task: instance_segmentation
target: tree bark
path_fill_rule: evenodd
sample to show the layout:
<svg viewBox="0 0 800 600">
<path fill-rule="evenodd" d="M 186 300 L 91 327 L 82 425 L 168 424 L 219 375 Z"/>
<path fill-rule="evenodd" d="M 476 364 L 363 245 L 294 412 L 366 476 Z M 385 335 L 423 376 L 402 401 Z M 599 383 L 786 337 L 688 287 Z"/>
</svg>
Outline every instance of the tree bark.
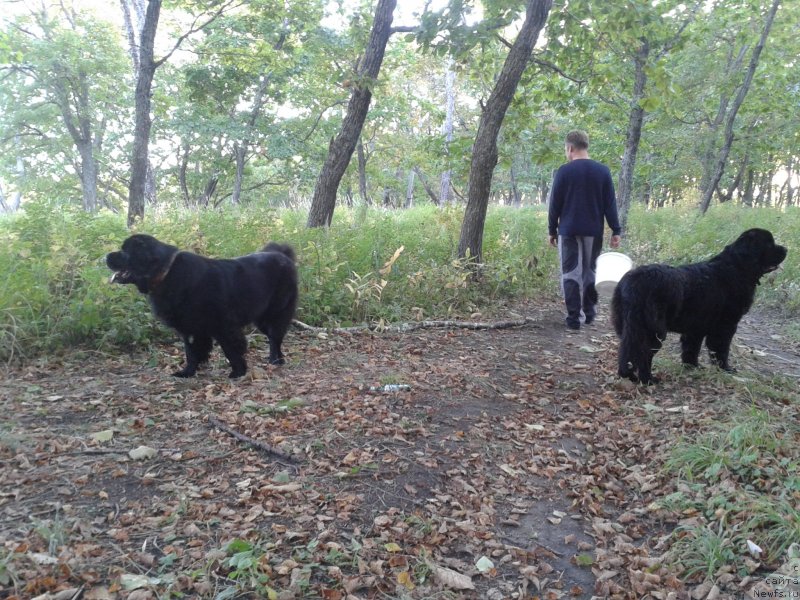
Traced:
<svg viewBox="0 0 800 600">
<path fill-rule="evenodd" d="M 358 176 L 359 190 L 359 194 L 365 206 L 372 205 L 369 196 L 368 196 L 366 170 L 367 160 L 362 138 L 360 136 L 357 145 Z"/>
<path fill-rule="evenodd" d="M 482 244 L 486 214 L 490 195 L 493 172 L 498 160 L 497 138 L 506 112 L 512 100 L 521 76 L 530 58 L 539 33 L 545 24 L 552 4 L 552 0 L 529 0 L 526 7 L 526 17 L 518 35 L 509 52 L 494 88 L 491 93 L 482 113 L 473 149 L 469 178 L 468 200 L 462 225 L 457 255 L 462 258 L 467 257 L 480 263 L 482 259 Z"/>
<path fill-rule="evenodd" d="M 413 196 L 415 180 L 415 173 L 414 169 L 409 169 L 407 176 L 406 197 L 405 208 L 411 208 L 413 205 Z"/>
<path fill-rule="evenodd" d="M 244 173 L 244 169 L 251 143 L 252 137 L 256 122 L 265 102 L 265 97 L 266 89 L 271 78 L 270 74 L 266 74 L 261 77 L 254 99 L 253 105 L 245 123 L 245 132 L 242 139 L 238 142 L 234 144 L 234 156 L 236 168 L 233 190 L 231 198 L 232 205 L 240 205 Z M 282 39 L 276 47 L 279 50 L 283 43 Z"/>
<path fill-rule="evenodd" d="M 738 90 L 726 120 L 725 135 L 722 147 L 718 155 L 712 177 L 709 181 L 707 187 L 704 191 L 700 206 L 701 214 L 705 214 L 709 207 L 714 191 L 717 187 L 723 174 L 734 138 L 733 129 L 737 114 L 748 92 L 762 51 L 764 47 L 776 14 L 780 4 L 780 0 L 774 0 L 766 17 L 764 26 L 758 43 L 754 48 L 745 78 Z"/>
<path fill-rule="evenodd" d="M 443 125 L 442 131 L 445 143 L 445 150 L 444 148 L 445 159 L 449 161 L 449 146 L 453 139 L 453 126 L 455 106 L 455 94 L 454 90 L 455 76 L 455 72 L 453 69 L 453 60 L 449 59 L 447 63 L 445 77 L 445 121 Z M 441 174 L 440 183 L 440 192 L 439 197 L 442 205 L 449 203 L 449 197 L 452 171 L 448 168 Z"/>
<path fill-rule="evenodd" d="M 753 206 L 753 197 L 754 183 L 755 171 L 751 166 L 748 170 L 747 175 L 745 186 L 742 195 L 742 203 L 744 206 L 751 207 Z"/>
<path fill-rule="evenodd" d="M 308 227 L 329 226 L 332 220 L 338 187 L 354 151 L 369 109 L 372 93 L 372 88 L 379 74 L 387 43 L 392 32 L 391 27 L 396 0 L 379 0 L 376 10 L 370 37 L 363 57 L 360 63 L 348 106 L 339 134 L 331 141 L 328 154 L 322 168 L 315 187 L 307 223 Z"/>
<path fill-rule="evenodd" d="M 261 76 L 255 95 L 252 108 L 245 124 L 245 132 L 241 141 L 235 145 L 234 150 L 236 165 L 236 172 L 233 191 L 231 198 L 231 204 L 239 205 L 243 181 L 244 169 L 257 119 L 266 101 L 266 91 L 271 78 L 271 73 L 266 73 Z M 287 19 L 283 21 L 284 31 L 273 47 L 277 52 L 282 49 L 286 39 Z"/>
<path fill-rule="evenodd" d="M 644 99 L 647 80 L 645 68 L 647 64 L 650 51 L 649 40 L 643 39 L 634 56 L 635 70 L 633 94 L 631 98 L 629 120 L 626 137 L 626 142 L 621 166 L 617 196 L 617 200 L 620 223 L 624 232 L 627 222 L 627 218 L 631 203 L 633 183 L 633 177 L 640 141 L 645 112 L 640 103 Z"/>
<path fill-rule="evenodd" d="M 513 163 L 510 168 L 511 203 L 513 206 L 517 207 L 521 206 L 521 194 L 518 187 L 516 179 L 515 170 Z"/>
<path fill-rule="evenodd" d="M 715 118 L 711 122 L 709 127 L 708 144 L 702 158 L 703 172 L 700 184 L 700 189 L 705 190 L 708 186 L 712 176 L 714 164 L 715 145 L 717 134 L 724 121 L 731 98 L 727 92 L 720 96 L 719 106 Z M 747 51 L 747 45 L 743 45 L 735 59 L 729 56 L 725 71 L 725 75 L 731 78 L 735 77 L 741 68 Z"/>
<path fill-rule="evenodd" d="M 135 122 L 133 152 L 131 162 L 131 177 L 129 190 L 127 223 L 129 227 L 144 218 L 146 178 L 147 179 L 149 140 L 152 123 L 151 114 L 151 88 L 156 68 L 159 64 L 154 59 L 154 44 L 162 0 L 149 0 L 140 37 L 139 52 L 139 70 L 135 93 Z"/>
<path fill-rule="evenodd" d="M 15 147 L 18 151 L 16 157 L 16 174 L 18 178 L 18 188 L 16 192 L 14 192 L 13 199 L 9 202 L 3 199 L 4 211 L 11 213 L 15 212 L 20 208 L 22 193 L 20 187 L 25 176 L 25 165 L 22 157 L 19 153 L 20 141 L 20 137 L 17 133 L 14 138 L 15 142 Z"/>
<path fill-rule="evenodd" d="M 437 196 L 430 183 L 428 179 L 424 174 L 419 167 L 414 167 L 413 169 L 416 174 L 419 178 L 427 194 L 435 205 L 441 205 L 440 200 Z"/>
<path fill-rule="evenodd" d="M 142 23 L 145 16 L 145 0 L 120 0 L 124 26 L 128 42 L 128 47 L 134 71 L 134 78 L 138 81 L 140 70 L 140 43 Z M 144 194 L 146 202 L 152 205 L 156 204 L 157 200 L 155 177 L 155 173 L 148 155 L 147 170 L 145 177 Z"/>
</svg>

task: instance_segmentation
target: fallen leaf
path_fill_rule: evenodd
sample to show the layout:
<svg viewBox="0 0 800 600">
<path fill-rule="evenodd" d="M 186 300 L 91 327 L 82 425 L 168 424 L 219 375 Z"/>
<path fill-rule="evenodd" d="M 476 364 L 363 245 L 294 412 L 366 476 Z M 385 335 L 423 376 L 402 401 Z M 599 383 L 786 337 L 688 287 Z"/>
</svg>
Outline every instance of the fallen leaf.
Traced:
<svg viewBox="0 0 800 600">
<path fill-rule="evenodd" d="M 471 590 L 475 589 L 471 577 L 450 569 L 433 564 L 429 564 L 435 579 L 442 585 L 450 589 L 459 590 Z"/>
<path fill-rule="evenodd" d="M 486 556 L 482 556 L 476 563 L 476 567 L 478 571 L 484 574 L 490 572 L 495 567 L 493 562 Z"/>
<path fill-rule="evenodd" d="M 109 429 L 101 431 L 91 434 L 90 437 L 97 442 L 106 442 L 110 441 L 113 437 L 113 430 Z"/>
<path fill-rule="evenodd" d="M 132 460 L 143 460 L 152 458 L 157 455 L 157 451 L 153 448 L 146 446 L 140 446 L 136 448 L 131 450 L 130 450 L 128 454 Z"/>
</svg>

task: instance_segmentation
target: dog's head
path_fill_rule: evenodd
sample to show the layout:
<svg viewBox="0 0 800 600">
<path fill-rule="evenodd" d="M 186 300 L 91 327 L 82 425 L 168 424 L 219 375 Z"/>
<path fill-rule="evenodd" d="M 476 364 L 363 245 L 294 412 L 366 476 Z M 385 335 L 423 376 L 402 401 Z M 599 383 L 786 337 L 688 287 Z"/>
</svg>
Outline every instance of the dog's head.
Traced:
<svg viewBox="0 0 800 600">
<path fill-rule="evenodd" d="M 178 252 L 177 248 L 159 241 L 154 237 L 144 234 L 136 234 L 126 239 L 123 243 L 120 251 L 109 253 L 106 257 L 106 265 L 114 272 L 110 279 L 111 283 L 134 284 L 140 292 L 147 294 L 155 288 L 166 275 Z"/>
<path fill-rule="evenodd" d="M 744 232 L 731 244 L 726 248 L 741 264 L 746 265 L 747 270 L 759 278 L 763 275 L 777 269 L 786 257 L 788 249 L 775 243 L 772 233 L 765 229 L 753 228 Z"/>
</svg>

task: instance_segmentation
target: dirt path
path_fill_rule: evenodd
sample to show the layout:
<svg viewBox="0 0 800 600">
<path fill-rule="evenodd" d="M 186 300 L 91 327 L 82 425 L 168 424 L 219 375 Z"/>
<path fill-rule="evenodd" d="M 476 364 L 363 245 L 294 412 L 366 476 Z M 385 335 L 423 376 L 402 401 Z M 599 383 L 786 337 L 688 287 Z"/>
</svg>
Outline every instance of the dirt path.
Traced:
<svg viewBox="0 0 800 600">
<path fill-rule="evenodd" d="M 657 560 L 675 523 L 653 503 L 674 490 L 659 468 L 674 441 L 737 408 L 766 402 L 742 393 L 735 379 L 680 371 L 673 347 L 664 348 L 655 361 L 664 383 L 652 388 L 636 387 L 615 377 L 616 340 L 603 313 L 596 324 L 574 335 L 563 329 L 559 302 L 519 310 L 535 319 L 529 326 L 497 331 L 429 330 L 407 334 L 318 336 L 296 332 L 286 341 L 291 364 L 278 369 L 255 366 L 243 381 L 228 382 L 226 365 L 215 352 L 212 365 L 189 382 L 167 376 L 181 359 L 178 346 L 149 355 L 76 357 L 42 362 L 9 372 L 0 389 L 0 408 L 4 415 L 0 436 L 0 596 L 27 598 L 58 589 L 81 588 L 92 598 L 164 598 L 182 591 L 188 597 L 264 597 L 268 585 L 281 598 L 416 598 L 641 597 L 650 593 L 688 597 L 685 587 Z M 732 355 L 741 379 L 757 376 L 800 377 L 800 354 L 765 317 L 754 315 L 744 320 Z M 255 450 L 207 425 L 210 414 L 244 434 L 280 448 L 292 461 Z M 390 383 L 409 384 L 409 392 L 373 392 L 370 387 Z M 264 360 L 264 339 L 255 337 L 250 364 Z M 127 453 L 141 445 L 156 450 L 149 458 L 134 460 Z M 245 540 L 248 562 L 227 545 L 233 539 Z M 235 596 L 235 583 L 260 594 Z"/>
</svg>

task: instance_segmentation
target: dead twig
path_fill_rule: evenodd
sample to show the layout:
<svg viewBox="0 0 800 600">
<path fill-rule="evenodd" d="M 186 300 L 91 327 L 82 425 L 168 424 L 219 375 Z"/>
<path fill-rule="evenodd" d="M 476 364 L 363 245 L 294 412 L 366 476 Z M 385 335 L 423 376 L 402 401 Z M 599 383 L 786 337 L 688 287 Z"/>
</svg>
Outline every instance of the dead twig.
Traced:
<svg viewBox="0 0 800 600">
<path fill-rule="evenodd" d="M 296 463 L 295 459 L 280 450 L 276 447 L 243 434 L 227 425 L 212 415 L 208 415 L 208 423 L 232 436 L 238 440 L 251 445 L 258 449 L 270 454 L 278 457 L 290 463 Z"/>
<path fill-rule="evenodd" d="M 489 330 L 519 327 L 536 321 L 528 316 L 521 319 L 492 322 L 477 322 L 446 320 L 429 320 L 412 323 L 404 323 L 386 326 L 376 325 L 367 325 L 348 327 L 337 327 L 331 328 L 311 326 L 295 319 L 292 323 L 301 330 L 323 333 L 345 333 L 343 334 L 370 332 L 396 332 L 403 333 L 423 329 L 442 328 L 478 330 Z"/>
</svg>

